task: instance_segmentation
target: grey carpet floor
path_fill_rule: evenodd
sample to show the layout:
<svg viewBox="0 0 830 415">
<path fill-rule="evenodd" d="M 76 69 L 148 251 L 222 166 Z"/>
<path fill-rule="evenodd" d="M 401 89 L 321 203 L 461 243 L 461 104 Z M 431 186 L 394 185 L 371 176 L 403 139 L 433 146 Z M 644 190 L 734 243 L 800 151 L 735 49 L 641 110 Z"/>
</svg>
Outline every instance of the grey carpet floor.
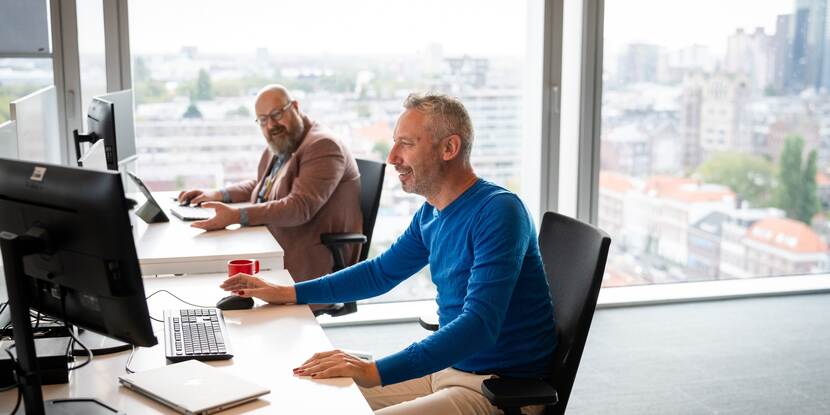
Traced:
<svg viewBox="0 0 830 415">
<path fill-rule="evenodd" d="M 597 310 L 568 408 L 572 414 L 830 414 L 830 294 L 818 294 L 681 304 L 605 309 Z M 336 347 L 365 350 L 379 357 L 395 352 L 429 334 L 416 323 L 329 328 L 325 331 Z"/>
</svg>

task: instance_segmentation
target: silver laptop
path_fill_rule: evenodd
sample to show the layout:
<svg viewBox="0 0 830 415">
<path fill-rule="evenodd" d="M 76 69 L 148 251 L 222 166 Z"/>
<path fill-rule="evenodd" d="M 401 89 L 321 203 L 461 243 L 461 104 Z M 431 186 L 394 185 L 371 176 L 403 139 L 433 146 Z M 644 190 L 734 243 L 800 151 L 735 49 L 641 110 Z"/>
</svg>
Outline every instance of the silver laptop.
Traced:
<svg viewBox="0 0 830 415">
<path fill-rule="evenodd" d="M 218 369 L 196 360 L 190 360 L 162 367 L 118 377 L 121 384 L 168 406 L 181 413 L 200 415 L 213 413 L 254 400 L 263 395 L 268 394 L 269 390 L 238 377 L 224 373 Z"/>
</svg>

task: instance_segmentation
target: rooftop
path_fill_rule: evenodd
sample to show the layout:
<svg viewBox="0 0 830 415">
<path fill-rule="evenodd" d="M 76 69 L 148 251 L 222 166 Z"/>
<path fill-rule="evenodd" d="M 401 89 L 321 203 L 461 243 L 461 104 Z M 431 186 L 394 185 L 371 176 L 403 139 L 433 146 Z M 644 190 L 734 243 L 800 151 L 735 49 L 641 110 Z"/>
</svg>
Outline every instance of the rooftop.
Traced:
<svg viewBox="0 0 830 415">
<path fill-rule="evenodd" d="M 803 253 L 824 252 L 829 248 L 819 235 L 804 223 L 790 219 L 784 218 L 767 218 L 759 221 L 752 225 L 748 231 L 747 236 L 751 239 L 782 249 L 794 252 Z"/>
</svg>

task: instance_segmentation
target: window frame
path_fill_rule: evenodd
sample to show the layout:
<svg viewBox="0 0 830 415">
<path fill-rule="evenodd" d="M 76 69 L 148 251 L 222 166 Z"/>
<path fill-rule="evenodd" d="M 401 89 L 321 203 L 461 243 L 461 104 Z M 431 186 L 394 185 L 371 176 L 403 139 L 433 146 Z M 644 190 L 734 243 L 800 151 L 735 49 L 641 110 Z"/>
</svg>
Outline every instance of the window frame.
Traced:
<svg viewBox="0 0 830 415">
<path fill-rule="evenodd" d="M 541 92 L 530 97 L 541 100 L 541 135 L 538 148 L 532 149 L 541 155 L 538 183 L 539 198 L 530 207 L 538 224 L 544 211 L 557 211 L 595 225 L 598 221 L 600 141 L 604 15 L 604 0 L 574 0 L 566 5 L 564 0 L 528 0 L 528 10 L 544 13 L 543 21 Z M 714 298 L 732 298 L 750 296 L 789 294 L 795 292 L 830 292 L 830 275 L 819 274 L 795 277 L 770 277 L 750 280 L 679 283 L 669 286 L 647 286 L 603 288 L 600 299 L 601 306 L 613 306 L 710 300 Z M 75 110 L 66 112 L 64 133 L 71 138 L 71 129 L 81 125 L 77 115 L 80 106 L 79 83 L 76 22 L 74 12 L 75 0 L 50 0 L 52 7 L 52 31 L 62 35 L 53 37 L 56 86 L 63 95 L 62 106 Z M 104 13 L 107 77 L 107 91 L 113 91 L 132 87 L 128 15 L 128 0 L 104 0 Z M 578 36 L 578 109 L 570 121 L 577 123 L 576 151 L 563 146 L 563 82 L 563 65 L 569 36 Z M 581 18 L 573 30 L 567 31 L 563 27 L 567 8 L 574 7 Z M 566 157 L 576 157 L 576 170 L 568 172 L 562 170 L 561 161 Z M 412 312 L 404 320 L 416 320 L 421 307 L 412 306 Z M 376 316 L 362 321 L 389 322 L 382 318 L 382 312 L 373 312 Z M 562 184 L 570 180 L 576 181 L 575 192 Z M 790 288 L 783 290 L 779 278 L 786 278 Z M 690 291 L 693 295 L 684 295 L 682 291 Z M 398 316 L 394 321 L 404 321 Z"/>
</svg>

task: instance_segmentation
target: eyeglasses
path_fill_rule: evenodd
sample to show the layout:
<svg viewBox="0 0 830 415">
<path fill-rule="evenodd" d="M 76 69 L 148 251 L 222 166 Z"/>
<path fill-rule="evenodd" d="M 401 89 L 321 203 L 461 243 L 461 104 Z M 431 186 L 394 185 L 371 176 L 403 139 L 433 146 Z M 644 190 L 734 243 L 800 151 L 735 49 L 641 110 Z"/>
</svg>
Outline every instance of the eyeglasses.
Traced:
<svg viewBox="0 0 830 415">
<path fill-rule="evenodd" d="M 289 108 L 293 102 L 291 99 L 286 105 L 278 109 L 273 110 L 273 111 L 266 115 L 260 116 L 254 120 L 256 124 L 262 127 L 267 125 L 269 119 L 274 122 L 277 122 L 281 120 L 284 114 Z"/>
</svg>

